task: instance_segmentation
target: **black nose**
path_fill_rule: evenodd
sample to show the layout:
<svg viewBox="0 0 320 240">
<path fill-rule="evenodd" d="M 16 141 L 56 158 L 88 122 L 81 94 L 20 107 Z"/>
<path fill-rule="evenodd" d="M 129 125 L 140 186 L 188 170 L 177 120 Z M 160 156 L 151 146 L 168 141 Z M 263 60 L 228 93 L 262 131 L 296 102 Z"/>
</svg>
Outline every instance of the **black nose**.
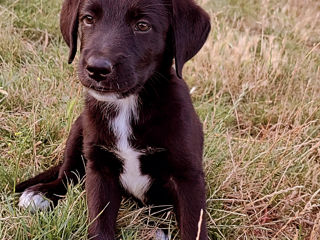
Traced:
<svg viewBox="0 0 320 240">
<path fill-rule="evenodd" d="M 90 56 L 87 61 L 87 65 L 86 69 L 89 76 L 97 81 L 100 81 L 106 78 L 108 74 L 110 74 L 112 71 L 113 66 L 112 65 L 110 61 L 106 58 L 100 57 L 98 57 Z"/>
</svg>

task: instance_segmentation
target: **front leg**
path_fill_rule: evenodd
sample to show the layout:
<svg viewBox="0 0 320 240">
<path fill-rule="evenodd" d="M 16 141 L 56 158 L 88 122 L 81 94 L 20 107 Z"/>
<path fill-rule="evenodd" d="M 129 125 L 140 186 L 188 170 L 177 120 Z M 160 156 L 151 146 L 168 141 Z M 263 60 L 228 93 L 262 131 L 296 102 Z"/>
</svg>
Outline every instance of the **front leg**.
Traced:
<svg viewBox="0 0 320 240">
<path fill-rule="evenodd" d="M 82 154 L 83 138 L 82 115 L 79 117 L 72 126 L 67 142 L 64 154 L 64 160 L 62 164 L 51 168 L 33 178 L 21 183 L 16 186 L 16 192 L 23 192 L 18 203 L 20 207 L 29 208 L 33 211 L 47 208 L 51 205 L 47 200 L 48 199 L 52 201 L 55 206 L 61 197 L 61 196 L 66 194 L 67 190 L 66 185 L 71 182 L 75 184 L 85 175 L 85 169 Z M 44 195 L 47 199 L 43 198 Z"/>
<path fill-rule="evenodd" d="M 176 200 L 174 206 L 181 234 L 181 240 L 208 240 L 206 225 L 205 216 L 205 188 L 204 177 L 202 171 L 182 176 L 177 176 L 173 178 Z M 199 230 L 199 223 L 201 223 L 201 226 Z M 203 215 L 200 213 L 203 212 Z"/>
<path fill-rule="evenodd" d="M 115 232 L 116 220 L 121 200 L 121 187 L 120 189 L 118 170 L 120 166 L 118 166 L 119 162 L 114 155 L 103 150 L 96 149 L 89 154 L 86 172 L 87 172 L 86 181 L 86 190 L 90 223 L 88 233 L 89 231 L 89 239 L 100 240 L 115 240 Z"/>
</svg>

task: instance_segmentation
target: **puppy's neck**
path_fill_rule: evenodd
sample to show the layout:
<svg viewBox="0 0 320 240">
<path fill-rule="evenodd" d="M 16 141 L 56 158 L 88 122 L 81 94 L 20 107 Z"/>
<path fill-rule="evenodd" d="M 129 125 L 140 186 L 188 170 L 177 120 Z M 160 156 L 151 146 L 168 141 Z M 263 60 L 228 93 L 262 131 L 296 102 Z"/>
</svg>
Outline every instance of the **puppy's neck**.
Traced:
<svg viewBox="0 0 320 240">
<path fill-rule="evenodd" d="M 126 151 L 127 148 L 130 148 L 128 140 L 132 137 L 132 132 L 131 121 L 138 122 L 138 108 L 137 104 L 138 102 L 138 98 L 136 95 L 132 95 L 125 98 L 116 100 L 109 103 L 113 105 L 116 109 L 117 113 L 115 117 L 109 122 L 109 126 L 114 134 L 117 138 L 117 145 L 118 151 Z"/>
<path fill-rule="evenodd" d="M 110 129 L 114 132 L 113 133 L 121 140 L 126 134 L 126 138 L 131 135 L 131 122 L 133 121 L 138 122 L 138 96 L 135 94 L 133 94 L 123 98 L 119 97 L 116 93 L 101 93 L 91 89 L 88 89 L 88 96 L 93 97 L 99 106 L 100 110 L 98 113 L 104 118 L 108 119 Z"/>
</svg>

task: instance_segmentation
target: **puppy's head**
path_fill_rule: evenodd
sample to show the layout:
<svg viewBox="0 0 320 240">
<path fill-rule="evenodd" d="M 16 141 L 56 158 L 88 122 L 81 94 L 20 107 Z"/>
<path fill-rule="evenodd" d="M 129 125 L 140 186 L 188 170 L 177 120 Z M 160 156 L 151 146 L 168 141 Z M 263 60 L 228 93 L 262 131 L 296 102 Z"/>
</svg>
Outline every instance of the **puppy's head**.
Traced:
<svg viewBox="0 0 320 240">
<path fill-rule="evenodd" d="M 191 0 L 65 0 L 62 8 L 60 25 L 63 37 L 70 48 L 69 63 L 73 62 L 77 49 L 77 40 L 79 35 L 81 46 L 80 45 L 79 78 L 84 86 L 100 94 L 115 93 L 124 96 L 138 91 L 153 74 L 161 69 L 171 67 L 173 58 L 175 58 L 177 75 L 181 77 L 183 65 L 199 51 L 206 39 L 210 29 L 209 16 Z"/>
</svg>

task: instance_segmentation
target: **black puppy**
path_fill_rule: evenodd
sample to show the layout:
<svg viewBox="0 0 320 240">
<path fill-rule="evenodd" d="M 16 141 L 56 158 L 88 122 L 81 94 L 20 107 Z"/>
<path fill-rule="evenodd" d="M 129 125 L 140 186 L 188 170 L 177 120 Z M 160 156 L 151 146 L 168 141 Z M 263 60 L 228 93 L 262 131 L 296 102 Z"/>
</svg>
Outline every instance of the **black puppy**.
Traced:
<svg viewBox="0 0 320 240">
<path fill-rule="evenodd" d="M 79 34 L 81 45 L 81 53 L 78 70 L 79 79 L 86 89 L 85 108 L 83 112 L 73 125 L 66 146 L 63 163 L 17 186 L 16 190 L 23 193 L 20 198 L 19 207 L 47 208 L 50 204 L 42 195 L 56 203 L 59 197 L 66 193 L 65 184 L 70 181 L 77 182 L 76 172 L 82 177 L 86 172 L 86 189 L 90 220 L 95 219 L 98 214 L 103 213 L 89 226 L 89 237 L 96 239 L 114 239 L 116 219 L 123 193 L 128 194 L 145 204 L 162 205 L 173 204 L 178 221 L 182 240 L 207 239 L 206 223 L 201 218 L 201 211 L 205 209 L 205 186 L 202 165 L 203 138 L 202 127 L 192 105 L 187 85 L 181 78 L 183 65 L 199 51 L 208 36 L 210 24 L 208 15 L 191 0 L 65 0 L 61 13 L 61 30 L 64 38 L 70 48 L 69 64 L 73 61 L 77 48 L 77 39 Z M 171 67 L 175 58 L 176 72 Z M 203 222 L 199 230 L 198 222 Z M 84 168 L 83 158 L 87 164 Z"/>
</svg>

